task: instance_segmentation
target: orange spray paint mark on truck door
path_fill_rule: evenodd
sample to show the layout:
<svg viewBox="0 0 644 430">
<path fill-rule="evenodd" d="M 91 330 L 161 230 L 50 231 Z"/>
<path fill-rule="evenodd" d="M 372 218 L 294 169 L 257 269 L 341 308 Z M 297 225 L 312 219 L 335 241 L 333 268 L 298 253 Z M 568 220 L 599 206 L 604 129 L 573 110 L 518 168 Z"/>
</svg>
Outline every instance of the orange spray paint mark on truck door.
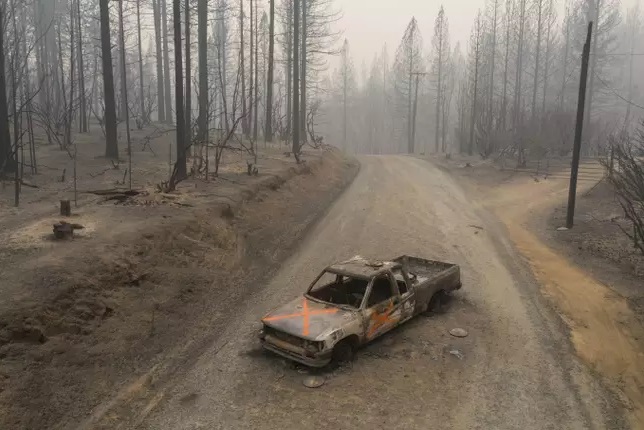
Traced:
<svg viewBox="0 0 644 430">
<path fill-rule="evenodd" d="M 370 316 L 369 327 L 367 335 L 367 338 L 371 339 L 383 328 L 387 330 L 396 325 L 400 319 L 400 310 L 399 305 L 395 307 L 393 301 L 390 301 L 389 304 L 385 310 L 381 312 L 374 311 Z"/>
</svg>

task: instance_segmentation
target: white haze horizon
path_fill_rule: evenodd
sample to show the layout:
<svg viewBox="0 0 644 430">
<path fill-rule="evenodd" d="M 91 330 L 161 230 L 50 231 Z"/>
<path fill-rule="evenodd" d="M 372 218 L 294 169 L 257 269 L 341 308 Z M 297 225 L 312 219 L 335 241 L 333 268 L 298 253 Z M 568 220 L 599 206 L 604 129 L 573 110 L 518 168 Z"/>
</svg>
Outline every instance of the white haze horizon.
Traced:
<svg viewBox="0 0 644 430">
<path fill-rule="evenodd" d="M 342 12 L 342 17 L 336 24 L 336 30 L 343 32 L 341 40 L 348 40 L 356 72 L 356 77 L 360 79 L 364 62 L 368 71 L 375 55 L 379 54 L 386 42 L 391 60 L 405 30 L 412 17 L 417 19 L 422 34 L 425 53 L 430 53 L 435 19 L 442 4 L 449 22 L 450 43 L 453 49 L 460 41 L 462 51 L 466 52 L 473 22 L 479 9 L 484 10 L 486 0 L 456 0 L 452 2 L 437 0 L 334 0 L 334 6 Z M 622 13 L 639 2 L 643 6 L 644 0 L 622 0 L 621 5 Z M 555 0 L 559 22 L 563 13 L 566 0 Z M 331 73 L 337 64 L 337 59 L 331 58 L 329 62 Z"/>
</svg>

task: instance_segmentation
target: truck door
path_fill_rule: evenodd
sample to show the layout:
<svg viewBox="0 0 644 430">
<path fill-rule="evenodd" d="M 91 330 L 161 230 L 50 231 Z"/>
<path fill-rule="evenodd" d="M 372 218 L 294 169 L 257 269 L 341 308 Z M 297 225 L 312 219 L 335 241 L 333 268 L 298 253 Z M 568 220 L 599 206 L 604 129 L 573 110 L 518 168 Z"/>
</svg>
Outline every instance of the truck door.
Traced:
<svg viewBox="0 0 644 430">
<path fill-rule="evenodd" d="M 391 273 L 385 273 L 374 278 L 368 288 L 364 306 L 365 328 L 365 338 L 369 341 L 385 333 L 400 324 L 402 317 L 401 297 L 398 291 L 398 287 Z"/>
<path fill-rule="evenodd" d="M 397 285 L 401 300 L 401 322 L 404 322 L 410 319 L 414 316 L 415 298 L 413 286 L 409 280 L 407 274 L 400 267 L 392 271 L 395 280 Z"/>
</svg>

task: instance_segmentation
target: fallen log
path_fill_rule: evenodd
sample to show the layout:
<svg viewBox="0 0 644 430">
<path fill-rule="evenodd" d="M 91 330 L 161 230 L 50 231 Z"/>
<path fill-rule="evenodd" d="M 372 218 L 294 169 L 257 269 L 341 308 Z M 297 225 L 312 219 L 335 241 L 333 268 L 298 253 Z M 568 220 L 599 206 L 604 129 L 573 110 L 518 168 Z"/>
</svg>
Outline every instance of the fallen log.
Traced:
<svg viewBox="0 0 644 430">
<path fill-rule="evenodd" d="M 120 188 L 112 188 L 114 189 L 93 190 L 89 190 L 84 192 L 84 193 L 97 195 L 100 196 L 122 195 L 131 196 L 135 196 L 140 194 L 144 191 L 140 190 L 131 190 Z"/>
<path fill-rule="evenodd" d="M 31 188 L 37 189 L 41 188 L 37 185 L 32 184 L 27 182 L 23 180 L 20 181 L 21 185 Z"/>
</svg>

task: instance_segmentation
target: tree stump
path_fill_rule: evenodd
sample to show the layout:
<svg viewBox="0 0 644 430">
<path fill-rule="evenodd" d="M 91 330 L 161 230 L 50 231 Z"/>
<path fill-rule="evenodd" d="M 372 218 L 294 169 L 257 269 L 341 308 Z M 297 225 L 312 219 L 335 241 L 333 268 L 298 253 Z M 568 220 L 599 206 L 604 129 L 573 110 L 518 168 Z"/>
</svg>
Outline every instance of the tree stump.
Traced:
<svg viewBox="0 0 644 430">
<path fill-rule="evenodd" d="M 73 228 L 71 224 L 63 222 L 62 222 L 53 225 L 54 238 L 61 240 L 64 239 L 69 239 L 73 238 Z"/>
<path fill-rule="evenodd" d="M 62 239 L 72 239 L 74 235 L 74 230 L 79 229 L 83 229 L 84 226 L 77 224 L 71 224 L 64 221 L 61 221 L 53 225 L 53 231 L 55 239 L 61 240 Z"/>
<path fill-rule="evenodd" d="M 70 200 L 61 200 L 60 203 L 60 215 L 63 216 L 67 216 L 67 217 L 71 216 L 71 207 Z"/>
</svg>

